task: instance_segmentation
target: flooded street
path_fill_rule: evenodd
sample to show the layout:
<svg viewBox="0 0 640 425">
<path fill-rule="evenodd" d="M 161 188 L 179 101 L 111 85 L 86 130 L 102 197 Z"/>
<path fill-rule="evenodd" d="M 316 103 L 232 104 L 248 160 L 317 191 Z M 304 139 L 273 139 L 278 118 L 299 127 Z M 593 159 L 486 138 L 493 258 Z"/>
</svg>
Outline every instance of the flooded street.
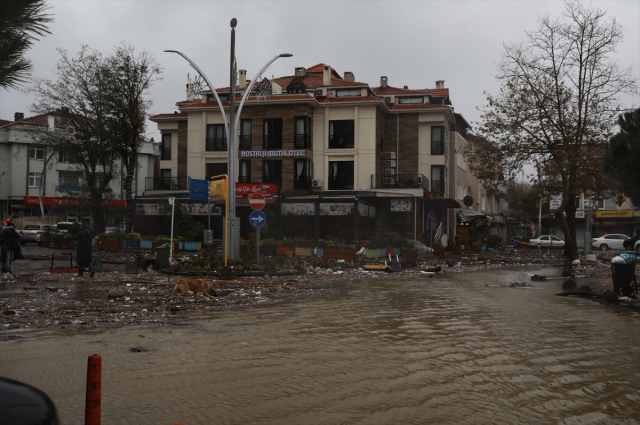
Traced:
<svg viewBox="0 0 640 425">
<path fill-rule="evenodd" d="M 640 413 L 640 315 L 582 299 L 552 296 L 560 291 L 561 279 L 535 283 L 536 288 L 504 288 L 504 284 L 526 272 L 491 271 L 408 280 L 376 280 L 355 282 L 351 291 L 267 308 L 216 313 L 186 326 L 84 330 L 70 329 L 24 331 L 21 338 L 0 343 L 0 375 L 35 385 L 53 397 L 64 424 L 83 424 L 87 356 L 96 353 L 103 356 L 102 413 L 104 424 L 351 424 L 585 424 L 637 424 Z M 560 270 L 536 270 L 549 276 Z M 140 347 L 149 351 L 131 352 L 131 347 Z"/>
</svg>

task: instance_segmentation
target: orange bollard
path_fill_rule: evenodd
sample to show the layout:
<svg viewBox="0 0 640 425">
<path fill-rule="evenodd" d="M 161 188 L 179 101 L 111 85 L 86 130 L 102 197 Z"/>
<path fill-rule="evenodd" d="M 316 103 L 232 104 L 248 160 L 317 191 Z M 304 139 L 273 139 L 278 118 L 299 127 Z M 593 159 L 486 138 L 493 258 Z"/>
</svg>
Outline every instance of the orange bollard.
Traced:
<svg viewBox="0 0 640 425">
<path fill-rule="evenodd" d="M 87 380 L 86 397 L 85 420 L 85 425 L 101 425 L 101 366 L 102 360 L 100 355 L 94 354 L 88 358 Z"/>
</svg>

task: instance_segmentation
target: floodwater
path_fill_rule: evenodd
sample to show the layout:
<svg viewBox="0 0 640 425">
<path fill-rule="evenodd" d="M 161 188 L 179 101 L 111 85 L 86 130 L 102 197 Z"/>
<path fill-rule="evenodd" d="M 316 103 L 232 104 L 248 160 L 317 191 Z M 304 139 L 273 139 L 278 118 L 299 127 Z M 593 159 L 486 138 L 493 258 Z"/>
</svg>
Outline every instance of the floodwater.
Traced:
<svg viewBox="0 0 640 425">
<path fill-rule="evenodd" d="M 561 280 L 536 283 L 535 289 L 508 289 L 501 285 L 515 278 L 516 272 L 491 272 L 439 276 L 431 279 L 363 281 L 354 284 L 350 292 L 267 308 L 229 312 L 212 316 L 187 326 L 158 329 L 131 328 L 85 331 L 69 330 L 25 332 L 21 339 L 0 343 L 0 374 L 34 385 L 52 395 L 64 424 L 83 424 L 86 358 L 95 352 L 103 357 L 102 410 L 104 424 L 505 424 L 638 424 L 640 416 L 640 315 L 581 299 L 552 296 L 561 287 Z M 142 346 L 150 351 L 132 353 L 128 349 Z"/>
</svg>

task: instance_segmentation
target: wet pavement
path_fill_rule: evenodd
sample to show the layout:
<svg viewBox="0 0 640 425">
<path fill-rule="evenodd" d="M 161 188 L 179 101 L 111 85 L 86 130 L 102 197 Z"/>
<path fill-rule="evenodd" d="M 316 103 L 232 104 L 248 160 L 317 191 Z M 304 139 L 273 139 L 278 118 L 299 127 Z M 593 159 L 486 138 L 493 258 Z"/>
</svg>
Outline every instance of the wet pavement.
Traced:
<svg viewBox="0 0 640 425">
<path fill-rule="evenodd" d="M 640 416 L 640 367 L 637 362 L 640 346 L 640 317 L 637 313 L 575 297 L 556 297 L 562 286 L 558 267 L 510 267 L 506 269 L 440 274 L 432 278 L 413 276 L 399 279 L 391 275 L 373 279 L 366 276 L 349 283 L 347 290 L 265 308 L 200 312 L 198 320 L 171 325 L 65 329 L 59 327 L 11 330 L 17 337 L 0 343 L 0 374 L 34 385 L 52 395 L 64 424 L 83 424 L 84 392 L 87 356 L 96 353 L 103 356 L 102 409 L 104 423 L 204 424 L 488 424 L 577 423 L 635 424 Z M 545 275 L 547 281 L 530 283 L 530 274 Z M 590 278 L 595 287 L 599 279 Z"/>
</svg>

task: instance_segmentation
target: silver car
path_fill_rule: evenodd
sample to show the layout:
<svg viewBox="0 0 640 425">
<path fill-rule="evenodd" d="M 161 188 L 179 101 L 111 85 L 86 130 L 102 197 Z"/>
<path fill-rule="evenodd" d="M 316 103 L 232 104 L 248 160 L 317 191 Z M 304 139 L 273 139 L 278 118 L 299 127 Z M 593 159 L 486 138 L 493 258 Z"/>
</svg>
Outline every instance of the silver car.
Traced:
<svg viewBox="0 0 640 425">
<path fill-rule="evenodd" d="M 610 234 L 601 237 L 592 239 L 592 247 L 602 250 L 612 249 L 621 250 L 625 249 L 623 245 L 625 240 L 629 239 L 630 237 L 626 235 L 622 234 Z"/>
<path fill-rule="evenodd" d="M 17 231 L 21 235 L 20 244 L 23 245 L 30 242 L 33 243 L 42 244 L 43 240 L 44 234 L 47 230 L 55 230 L 55 225 L 32 224 L 34 225 L 27 225 L 22 229 Z"/>
</svg>

